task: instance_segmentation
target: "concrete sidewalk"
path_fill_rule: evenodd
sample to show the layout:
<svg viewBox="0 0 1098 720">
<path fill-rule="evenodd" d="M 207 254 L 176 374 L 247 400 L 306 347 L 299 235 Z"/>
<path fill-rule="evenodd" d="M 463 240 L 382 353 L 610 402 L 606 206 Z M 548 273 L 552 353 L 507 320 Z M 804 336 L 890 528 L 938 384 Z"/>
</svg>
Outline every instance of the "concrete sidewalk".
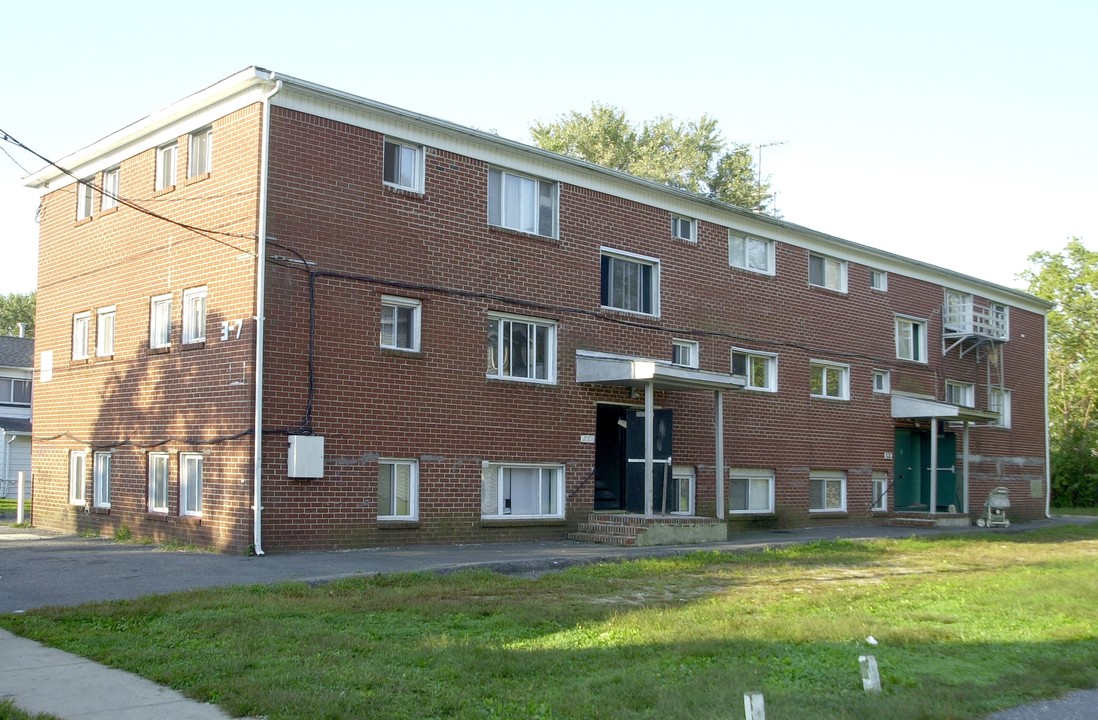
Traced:
<svg viewBox="0 0 1098 720">
<path fill-rule="evenodd" d="M 189 552 L 165 552 L 149 546 L 121 545 L 102 539 L 55 535 L 39 531 L 0 527 L 0 612 L 17 612 L 48 605 L 74 605 L 91 601 L 123 599 L 203 587 L 294 581 L 320 583 L 344 577 L 423 570 L 448 571 L 472 567 L 488 568 L 504 573 L 534 576 L 577 564 L 674 555 L 701 549 L 732 552 L 842 538 L 868 539 L 992 532 L 1010 535 L 1044 527 L 1092 522 L 1097 518 L 1057 518 L 992 530 L 969 528 L 914 529 L 877 526 L 804 528 L 790 531 L 747 533 L 725 542 L 702 545 L 626 548 L 561 541 L 555 542 L 382 548 L 322 553 L 291 553 L 252 558 Z M 215 706 L 194 701 L 142 678 L 0 631 L 0 697 L 31 713 L 47 713 L 69 720 L 149 720 L 167 717 L 180 720 L 215 720 L 229 717 Z M 993 716 L 996 720 L 1029 720 L 1061 718 L 1098 719 L 1098 691 L 1083 691 L 1067 698 L 1015 709 Z"/>
</svg>

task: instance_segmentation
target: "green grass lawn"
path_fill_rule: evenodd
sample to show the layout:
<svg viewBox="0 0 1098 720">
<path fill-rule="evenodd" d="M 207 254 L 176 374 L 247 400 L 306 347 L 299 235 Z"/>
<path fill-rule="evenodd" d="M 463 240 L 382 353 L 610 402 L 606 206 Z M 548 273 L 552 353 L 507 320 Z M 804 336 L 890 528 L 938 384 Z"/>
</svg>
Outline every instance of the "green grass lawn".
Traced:
<svg viewBox="0 0 1098 720">
<path fill-rule="evenodd" d="M 1057 508 L 1053 507 L 1050 512 L 1053 515 L 1087 516 L 1098 516 L 1098 507 L 1072 508 Z"/>
<path fill-rule="evenodd" d="M 993 533 L 921 540 L 820 543 L 780 550 L 736 554 L 698 553 L 678 557 L 572 568 L 531 580 L 481 572 L 394 575 L 340 581 L 315 587 L 299 584 L 222 589 L 0 616 L 0 625 L 28 637 L 129 670 L 235 713 L 279 719 L 334 718 L 743 718 L 743 693 L 763 691 L 769 718 L 978 718 L 998 709 L 1098 683 L 1098 527 L 1078 526 L 1014 534 Z M 862 690 L 858 657 L 876 656 L 884 692 L 871 696 Z"/>
</svg>

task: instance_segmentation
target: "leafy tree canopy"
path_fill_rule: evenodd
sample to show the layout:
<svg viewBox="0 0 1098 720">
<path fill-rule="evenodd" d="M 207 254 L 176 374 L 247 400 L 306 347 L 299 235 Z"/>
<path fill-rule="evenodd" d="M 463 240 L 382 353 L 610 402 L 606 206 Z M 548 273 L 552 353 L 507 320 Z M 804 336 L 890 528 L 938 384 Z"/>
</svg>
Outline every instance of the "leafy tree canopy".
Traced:
<svg viewBox="0 0 1098 720">
<path fill-rule="evenodd" d="M 36 293 L 32 292 L 24 294 L 0 294 L 0 335 L 9 336 L 19 336 L 18 323 L 24 323 L 24 336 L 33 337 L 34 333 L 36 298 Z"/>
<path fill-rule="evenodd" d="M 556 122 L 532 124 L 530 133 L 536 145 L 544 149 L 577 158 L 744 208 L 765 211 L 773 199 L 769 183 L 758 180 L 748 145 L 727 145 L 721 136 L 717 121 L 706 115 L 697 120 L 678 121 L 670 116 L 662 116 L 637 126 L 629 122 L 622 110 L 595 102 L 587 114 L 574 111 L 561 115 Z"/>
<path fill-rule="evenodd" d="M 1098 502 L 1098 420 L 1096 414 L 1098 399 L 1098 253 L 1088 250 L 1079 238 L 1072 238 L 1061 253 L 1041 251 L 1029 256 L 1031 268 L 1022 273 L 1030 292 L 1055 304 L 1048 316 L 1048 367 L 1049 419 L 1053 480 L 1053 501 L 1069 506 L 1075 504 L 1089 505 Z"/>
</svg>

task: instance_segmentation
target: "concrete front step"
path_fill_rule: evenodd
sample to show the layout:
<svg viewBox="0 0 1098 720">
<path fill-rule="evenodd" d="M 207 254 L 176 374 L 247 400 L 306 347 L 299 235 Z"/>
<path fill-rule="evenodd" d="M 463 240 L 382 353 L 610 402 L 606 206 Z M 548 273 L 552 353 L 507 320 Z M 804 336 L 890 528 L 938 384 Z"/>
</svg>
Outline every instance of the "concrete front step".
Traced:
<svg viewBox="0 0 1098 720">
<path fill-rule="evenodd" d="M 568 539 L 572 541 L 631 547 L 636 545 L 636 537 L 632 535 L 618 535 L 606 533 L 602 533 L 582 532 L 568 533 Z"/>
<path fill-rule="evenodd" d="M 917 514 L 915 515 L 901 515 L 892 517 L 886 520 L 886 525 L 897 527 L 921 527 L 925 528 L 944 527 L 966 527 L 972 524 L 968 516 L 956 514 Z"/>
<path fill-rule="evenodd" d="M 608 534 L 635 535 L 643 533 L 648 530 L 647 526 L 635 525 L 627 525 L 597 522 L 587 522 L 579 524 L 578 528 L 579 532 L 598 534 Z"/>
<path fill-rule="evenodd" d="M 577 532 L 569 534 L 568 538 L 576 541 L 629 546 L 639 546 L 689 544 L 723 541 L 727 539 L 727 523 L 714 518 L 674 515 L 649 517 L 621 512 L 594 512 L 589 516 L 588 521 L 580 524 Z"/>
</svg>

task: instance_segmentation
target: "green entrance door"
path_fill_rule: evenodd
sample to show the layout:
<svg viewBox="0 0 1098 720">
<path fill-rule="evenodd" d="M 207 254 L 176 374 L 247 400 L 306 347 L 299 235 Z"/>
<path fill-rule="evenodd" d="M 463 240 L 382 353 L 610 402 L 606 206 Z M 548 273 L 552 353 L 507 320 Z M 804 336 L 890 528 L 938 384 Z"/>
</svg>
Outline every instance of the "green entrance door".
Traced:
<svg viewBox="0 0 1098 720">
<path fill-rule="evenodd" d="M 894 505 L 897 510 L 918 511 L 930 511 L 931 438 L 929 432 L 915 429 L 897 428 L 895 432 L 894 449 Z M 950 505 L 962 508 L 962 500 L 958 496 L 958 484 L 956 480 L 956 434 L 945 432 L 938 435 L 937 486 L 937 512 L 947 512 Z"/>
</svg>

